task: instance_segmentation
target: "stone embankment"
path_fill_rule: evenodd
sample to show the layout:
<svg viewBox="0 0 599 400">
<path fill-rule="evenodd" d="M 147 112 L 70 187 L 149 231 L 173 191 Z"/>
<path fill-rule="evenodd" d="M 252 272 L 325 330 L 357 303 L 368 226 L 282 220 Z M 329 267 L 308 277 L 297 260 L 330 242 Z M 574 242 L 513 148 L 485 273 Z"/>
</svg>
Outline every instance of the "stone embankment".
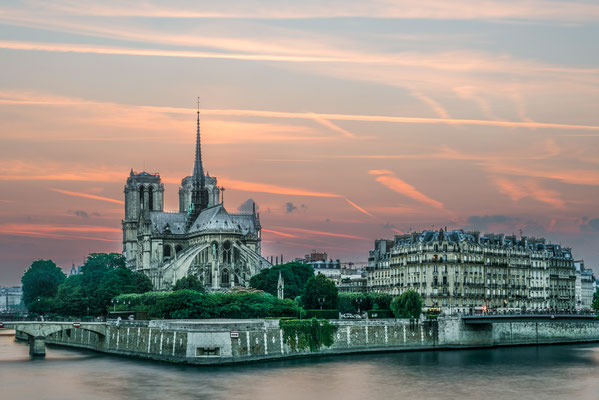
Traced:
<svg viewBox="0 0 599 400">
<path fill-rule="evenodd" d="M 443 318 L 438 321 L 415 323 L 399 319 L 352 321 L 332 321 L 338 328 L 334 336 L 334 344 L 311 353 L 308 349 L 295 349 L 287 343 L 277 320 L 170 320 L 107 322 L 105 335 L 76 328 L 67 329 L 48 335 L 46 343 L 91 349 L 102 352 L 179 363 L 213 365 L 318 355 L 465 348 L 556 343 L 570 343 L 599 341 L 599 322 L 592 321 L 576 322 L 522 322 L 469 325 L 459 318 Z"/>
</svg>

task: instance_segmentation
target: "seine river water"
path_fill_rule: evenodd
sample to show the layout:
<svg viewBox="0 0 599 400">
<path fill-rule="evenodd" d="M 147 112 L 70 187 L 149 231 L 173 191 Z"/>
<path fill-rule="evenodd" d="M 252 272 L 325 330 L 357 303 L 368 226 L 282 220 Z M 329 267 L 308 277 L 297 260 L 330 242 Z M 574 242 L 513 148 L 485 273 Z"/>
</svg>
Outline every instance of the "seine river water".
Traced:
<svg viewBox="0 0 599 400">
<path fill-rule="evenodd" d="M 14 336 L 0 330 L 0 397 L 8 399 L 269 399 L 275 400 L 318 399 L 370 400 L 377 399 L 470 399 L 474 400 L 515 399 L 599 399 L 599 344 L 504 348 L 499 349 L 400 353 L 333 357 L 270 362 L 229 367 L 191 367 L 117 357 L 93 352 L 49 346 L 45 359 L 30 359 L 27 344 L 14 341 Z"/>
</svg>

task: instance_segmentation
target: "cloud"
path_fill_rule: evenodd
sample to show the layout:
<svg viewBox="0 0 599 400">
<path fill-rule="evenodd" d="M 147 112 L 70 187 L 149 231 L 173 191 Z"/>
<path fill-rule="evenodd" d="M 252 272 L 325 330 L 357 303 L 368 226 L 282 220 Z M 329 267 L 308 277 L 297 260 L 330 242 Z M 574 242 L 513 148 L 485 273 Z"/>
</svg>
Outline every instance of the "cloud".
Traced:
<svg viewBox="0 0 599 400">
<path fill-rule="evenodd" d="M 82 233 L 93 234 L 97 233 L 101 234 L 106 233 L 122 233 L 122 229 L 97 226 L 69 226 L 45 224 L 2 224 L 0 227 L 0 235 L 4 235 L 28 237 L 37 237 L 76 240 L 81 240 L 81 239 L 102 241 L 107 242 L 120 242 L 120 240 L 101 237 L 87 236 L 83 236 Z M 73 233 L 77 236 L 68 235 L 68 233 Z"/>
<path fill-rule="evenodd" d="M 345 234 L 341 234 L 337 233 L 314 230 L 301 228 L 287 227 L 282 227 L 279 229 L 285 230 L 289 230 L 297 232 L 306 233 L 310 235 L 327 236 L 345 238 L 363 240 L 372 240 L 369 238 L 363 237 Z"/>
<path fill-rule="evenodd" d="M 480 0 L 475 8 L 468 0 L 457 0 L 450 3 L 434 0 L 404 0 L 392 2 L 370 1 L 348 1 L 332 0 L 327 2 L 315 1 L 292 2 L 268 1 L 248 1 L 241 3 L 220 2 L 212 3 L 194 3 L 175 1 L 166 3 L 162 2 L 150 1 L 141 4 L 116 1 L 91 2 L 87 1 L 74 2 L 57 0 L 52 2 L 33 2 L 37 12 L 80 17 L 195 19 L 302 19 L 328 18 L 415 19 L 452 20 L 488 20 L 501 22 L 512 21 L 563 21 L 572 22 L 595 21 L 599 16 L 599 7 L 591 2 L 578 3 L 569 1 L 530 0 L 525 2 L 514 0 Z"/>
<path fill-rule="evenodd" d="M 246 213 L 249 213 L 253 211 L 254 206 L 255 202 L 252 198 L 249 198 L 238 207 L 238 211 Z M 260 209 L 259 208 L 258 205 L 255 206 L 256 210 Z"/>
<path fill-rule="evenodd" d="M 504 225 L 509 224 L 521 221 L 520 218 L 503 215 L 485 215 L 483 216 L 471 216 L 467 218 L 467 223 L 471 225 L 465 228 L 470 229 L 479 230 L 483 231 L 489 229 L 489 225 L 500 224 Z"/>
<path fill-rule="evenodd" d="M 450 117 L 446 109 L 441 106 L 438 102 L 427 96 L 419 92 L 413 91 L 411 94 L 418 99 L 426 104 L 428 104 L 439 117 L 446 119 Z"/>
<path fill-rule="evenodd" d="M 291 202 L 287 202 L 285 205 L 286 211 L 287 213 L 291 213 L 297 209 L 297 207 Z"/>
<path fill-rule="evenodd" d="M 80 217 L 85 218 L 89 218 L 89 217 L 88 213 L 82 210 L 69 210 L 68 213 Z"/>
<path fill-rule="evenodd" d="M 295 238 L 298 236 L 291 234 L 282 232 L 274 230 L 262 228 L 262 232 L 272 233 L 273 234 L 285 237 Z"/>
<path fill-rule="evenodd" d="M 85 193 L 75 192 L 60 189 L 54 188 L 50 188 L 48 189 L 62 194 L 63 194 L 71 196 L 79 197 L 109 202 L 120 204 L 124 204 L 124 201 L 114 199 L 95 195 Z"/>
<path fill-rule="evenodd" d="M 444 207 L 443 203 L 433 199 L 420 192 L 411 185 L 396 177 L 390 170 L 370 170 L 369 173 L 376 176 L 377 181 L 390 189 L 398 193 L 406 196 L 421 203 L 424 203 L 438 209 L 443 209 Z"/>
<path fill-rule="evenodd" d="M 496 178 L 492 180 L 495 184 L 499 192 L 508 196 L 515 202 L 517 202 L 525 198 L 531 198 L 556 208 L 564 208 L 566 203 L 561 197 L 560 193 L 554 190 L 542 188 L 537 180 L 529 179 L 516 179 Z"/>
<path fill-rule="evenodd" d="M 485 120 L 473 119 L 439 118 L 352 114 L 341 114 L 306 112 L 292 112 L 268 110 L 242 109 L 201 109 L 202 115 L 207 116 L 248 117 L 283 119 L 312 120 L 371 122 L 407 124 L 490 126 L 512 128 L 557 129 L 593 131 L 599 131 L 599 125 L 587 125 L 550 123 L 531 121 Z M 43 105 L 68 106 L 85 106 L 92 110 L 100 106 L 109 108 L 102 111 L 102 115 L 98 114 L 97 123 L 105 124 L 112 119 L 105 116 L 111 114 L 117 126 L 129 126 L 137 128 L 148 125 L 148 118 L 152 122 L 147 128 L 156 129 L 156 118 L 174 114 L 189 115 L 196 110 L 186 108 L 147 106 L 135 106 L 113 103 L 89 101 L 81 99 L 43 94 L 39 97 L 33 93 L 6 91 L 0 93 L 0 104 L 11 104 L 29 106 Z M 158 129 L 163 129 L 166 120 L 161 119 Z M 268 129 L 274 133 L 282 126 L 274 126 Z M 310 137 L 309 140 L 324 140 L 327 138 Z M 172 117 L 167 119 L 171 125 L 179 121 L 173 121 Z M 299 141 L 299 136 L 290 138 Z M 289 128 L 297 131 L 297 127 Z M 252 129 L 247 126 L 246 130 Z"/>
<path fill-rule="evenodd" d="M 330 198 L 341 197 L 340 195 L 323 192 L 318 192 L 296 188 L 280 186 L 269 184 L 242 181 L 231 179 L 225 177 L 223 178 L 219 177 L 220 182 L 229 189 L 232 189 L 244 191 L 269 193 L 274 194 L 315 197 L 326 197 Z"/>
<path fill-rule="evenodd" d="M 346 202 L 356 209 L 357 210 L 371 217 L 375 217 L 372 214 L 363 208 L 359 206 L 347 198 L 345 198 Z"/>
<path fill-rule="evenodd" d="M 593 218 L 595 219 L 591 219 L 584 222 L 580 226 L 581 230 L 585 232 L 599 232 L 599 218 Z"/>
</svg>

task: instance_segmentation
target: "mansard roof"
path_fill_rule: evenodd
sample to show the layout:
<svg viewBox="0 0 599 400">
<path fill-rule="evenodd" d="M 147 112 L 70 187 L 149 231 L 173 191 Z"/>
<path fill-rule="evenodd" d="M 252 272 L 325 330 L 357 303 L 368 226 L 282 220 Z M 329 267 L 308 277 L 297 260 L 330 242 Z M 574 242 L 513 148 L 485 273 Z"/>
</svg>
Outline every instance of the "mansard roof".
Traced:
<svg viewBox="0 0 599 400">
<path fill-rule="evenodd" d="M 435 242 L 464 243 L 483 246 L 495 246 L 527 249 L 537 251 L 547 251 L 558 257 L 572 258 L 571 251 L 569 248 L 565 248 L 557 244 L 548 243 L 544 238 L 522 237 L 519 239 L 514 235 L 507 236 L 503 234 L 491 233 L 482 234 L 476 231 L 468 232 L 461 230 L 443 231 L 442 229 L 438 231 L 427 230 L 419 233 L 404 234 L 395 236 L 395 246 L 411 245 L 416 244 L 427 244 Z"/>
</svg>

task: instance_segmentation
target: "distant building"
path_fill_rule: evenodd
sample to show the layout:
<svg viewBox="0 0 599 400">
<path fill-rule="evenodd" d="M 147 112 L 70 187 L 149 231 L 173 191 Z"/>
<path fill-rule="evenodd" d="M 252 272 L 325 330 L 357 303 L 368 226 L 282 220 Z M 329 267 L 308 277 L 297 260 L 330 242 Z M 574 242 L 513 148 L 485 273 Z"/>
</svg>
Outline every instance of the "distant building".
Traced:
<svg viewBox="0 0 599 400">
<path fill-rule="evenodd" d="M 70 270 L 68 275 L 69 277 L 71 276 L 78 275 L 82 273 L 82 265 L 78 266 L 77 266 L 74 264 L 72 264 L 72 268 Z"/>
<path fill-rule="evenodd" d="M 427 307 L 440 307 L 463 312 L 478 310 L 542 309 L 573 310 L 576 304 L 575 292 L 576 272 L 571 250 L 560 245 L 548 243 L 544 239 L 488 234 L 458 230 L 446 232 L 442 229 L 438 231 L 426 231 L 395 236 L 394 240 L 376 240 L 374 249 L 370 251 L 367 284 L 368 290 L 398 295 L 411 288 L 421 294 Z"/>
<path fill-rule="evenodd" d="M 595 284 L 595 277 L 591 269 L 585 268 L 584 261 L 580 260 L 575 261 L 576 275 L 575 293 L 576 303 L 576 309 L 581 310 L 590 310 L 592 303 L 596 287 Z"/>
<path fill-rule="evenodd" d="M 12 287 L 0 287 L 0 312 L 7 313 L 19 311 L 23 309 L 24 307 L 22 303 L 22 296 L 23 294 L 21 286 L 14 286 Z"/>
<path fill-rule="evenodd" d="M 340 280 L 337 286 L 340 293 L 355 292 L 367 292 L 367 277 L 361 274 L 356 275 L 342 275 Z"/>
<path fill-rule="evenodd" d="M 314 268 L 315 274 L 322 274 L 326 276 L 326 277 L 335 281 L 339 281 L 341 274 L 341 264 L 340 260 L 334 260 L 328 259 L 328 256 L 326 252 L 318 252 L 314 251 L 311 253 L 306 255 L 304 259 L 296 259 L 296 261 L 302 262 L 308 264 Z"/>
</svg>

